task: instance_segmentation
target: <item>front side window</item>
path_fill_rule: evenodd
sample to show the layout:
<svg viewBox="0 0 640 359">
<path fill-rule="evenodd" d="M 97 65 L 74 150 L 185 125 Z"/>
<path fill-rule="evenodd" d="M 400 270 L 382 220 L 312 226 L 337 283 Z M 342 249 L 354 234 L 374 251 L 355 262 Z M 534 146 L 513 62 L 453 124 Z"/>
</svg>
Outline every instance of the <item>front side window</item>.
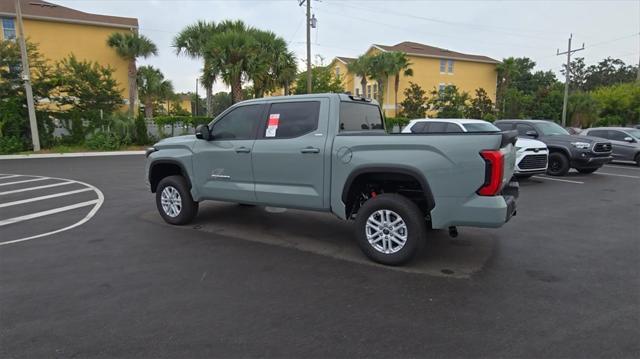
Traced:
<svg viewBox="0 0 640 359">
<path fill-rule="evenodd" d="M 534 128 L 530 125 L 526 124 L 517 124 L 516 127 L 517 133 L 518 131 L 518 136 L 527 136 L 527 132 L 529 131 L 533 131 L 535 132 Z"/>
<path fill-rule="evenodd" d="M 2 18 L 2 28 L 3 36 L 4 40 L 9 40 L 14 39 L 16 38 L 16 34 L 15 25 L 14 19 L 10 18 Z"/>
<path fill-rule="evenodd" d="M 340 132 L 351 131 L 382 130 L 384 129 L 382 117 L 379 107 L 372 104 L 345 101 L 340 103 L 340 117 L 339 121 L 340 125 Z"/>
<path fill-rule="evenodd" d="M 264 136 L 266 138 L 291 138 L 298 137 L 311 132 L 317 129 L 319 116 L 320 102 L 316 101 L 310 101 L 306 102 L 277 103 L 272 104 L 270 109 Z"/>
<path fill-rule="evenodd" d="M 561 135 L 569 135 L 569 134 L 564 128 L 557 124 L 553 122 L 547 121 L 543 122 L 541 122 L 536 124 L 537 127 L 540 133 L 541 132 L 544 136 Z"/>
<path fill-rule="evenodd" d="M 609 132 L 609 136 L 608 138 L 615 141 L 624 141 L 625 137 L 631 137 L 627 135 L 623 132 L 615 130 L 610 130 Z"/>
<path fill-rule="evenodd" d="M 496 123 L 495 126 L 501 130 L 504 131 L 512 130 L 513 129 L 513 125 L 510 123 Z"/>
<path fill-rule="evenodd" d="M 248 105 L 236 108 L 232 110 L 217 121 L 213 123 L 211 133 L 213 137 L 213 140 L 241 140 L 254 139 L 258 124 L 259 124 L 262 112 L 262 105 Z"/>
</svg>

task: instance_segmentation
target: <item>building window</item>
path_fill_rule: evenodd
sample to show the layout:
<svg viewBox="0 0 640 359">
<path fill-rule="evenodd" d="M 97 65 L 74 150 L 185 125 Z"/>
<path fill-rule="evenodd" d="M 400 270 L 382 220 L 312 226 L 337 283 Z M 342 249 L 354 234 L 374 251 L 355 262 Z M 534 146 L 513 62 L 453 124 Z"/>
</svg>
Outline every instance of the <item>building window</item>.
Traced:
<svg viewBox="0 0 640 359">
<path fill-rule="evenodd" d="M 448 66 L 447 71 L 449 74 L 453 74 L 454 64 L 454 60 L 448 60 Z"/>
<path fill-rule="evenodd" d="M 15 24 L 14 19 L 10 18 L 2 18 L 2 26 L 3 38 L 6 40 L 16 39 L 16 35 Z"/>
<path fill-rule="evenodd" d="M 445 73 L 446 71 L 446 66 L 447 60 L 443 59 L 441 59 L 440 62 L 440 73 Z"/>
<path fill-rule="evenodd" d="M 336 78 L 339 78 L 340 76 L 340 67 L 336 66 L 335 69 L 335 74 Z"/>
<path fill-rule="evenodd" d="M 447 85 L 444 83 L 440 83 L 438 89 L 438 93 L 441 95 L 444 91 Z"/>
<path fill-rule="evenodd" d="M 377 84 L 373 84 L 373 92 L 371 98 L 376 99 L 377 99 L 378 95 L 378 86 Z"/>
<path fill-rule="evenodd" d="M 371 85 L 367 85 L 367 89 L 366 92 L 365 97 L 370 98 L 371 98 L 372 91 L 371 90 Z"/>
</svg>

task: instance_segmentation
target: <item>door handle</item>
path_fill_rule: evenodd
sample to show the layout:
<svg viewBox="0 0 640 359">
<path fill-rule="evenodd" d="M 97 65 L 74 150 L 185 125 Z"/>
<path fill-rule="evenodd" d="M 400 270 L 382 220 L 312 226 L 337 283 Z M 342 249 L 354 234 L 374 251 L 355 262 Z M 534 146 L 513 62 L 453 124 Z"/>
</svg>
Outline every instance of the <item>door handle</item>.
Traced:
<svg viewBox="0 0 640 359">
<path fill-rule="evenodd" d="M 238 153 L 250 153 L 251 151 L 251 149 L 243 146 L 241 147 L 235 148 L 235 151 Z"/>
<path fill-rule="evenodd" d="M 301 149 L 301 153 L 319 153 L 320 151 L 320 149 L 318 148 L 311 147 L 308 147 Z"/>
</svg>

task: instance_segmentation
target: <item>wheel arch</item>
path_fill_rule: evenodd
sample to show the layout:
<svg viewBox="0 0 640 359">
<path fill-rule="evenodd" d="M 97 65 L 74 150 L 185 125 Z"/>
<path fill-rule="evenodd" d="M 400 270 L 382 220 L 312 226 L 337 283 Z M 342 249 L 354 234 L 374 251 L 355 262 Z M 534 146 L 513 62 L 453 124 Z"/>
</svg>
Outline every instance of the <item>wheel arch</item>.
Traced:
<svg viewBox="0 0 640 359">
<path fill-rule="evenodd" d="M 183 164 L 178 161 L 174 160 L 156 160 L 150 165 L 148 178 L 150 186 L 151 192 L 155 193 L 158 185 L 160 181 L 164 178 L 168 176 L 175 175 L 181 175 L 185 180 L 190 190 L 192 186 L 190 178 Z"/>
</svg>

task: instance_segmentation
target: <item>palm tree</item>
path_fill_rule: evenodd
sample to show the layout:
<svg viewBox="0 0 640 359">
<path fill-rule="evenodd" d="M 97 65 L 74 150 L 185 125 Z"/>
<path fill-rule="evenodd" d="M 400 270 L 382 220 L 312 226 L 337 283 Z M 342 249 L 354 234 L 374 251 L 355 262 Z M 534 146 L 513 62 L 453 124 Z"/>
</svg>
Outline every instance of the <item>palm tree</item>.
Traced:
<svg viewBox="0 0 640 359">
<path fill-rule="evenodd" d="M 255 97 L 263 97 L 264 93 L 272 91 L 281 86 L 288 87 L 290 82 L 294 79 L 297 68 L 295 61 L 295 55 L 287 49 L 286 41 L 282 38 L 269 31 L 263 31 L 255 29 L 250 31 L 251 36 L 256 40 L 257 51 L 252 54 L 253 56 L 250 61 L 247 76 L 253 82 Z"/>
<path fill-rule="evenodd" d="M 242 83 L 243 79 L 247 79 L 247 74 L 254 66 L 251 62 L 259 51 L 255 38 L 251 33 L 252 29 L 248 27 L 241 21 L 225 21 L 218 25 L 222 31 L 207 41 L 205 52 L 210 70 L 208 71 L 218 73 L 222 79 L 224 83 L 231 87 L 232 103 L 240 102 L 243 98 L 242 87 Z"/>
<path fill-rule="evenodd" d="M 398 112 L 398 95 L 400 76 L 401 74 L 405 76 L 413 76 L 413 70 L 409 67 L 412 65 L 409 61 L 405 53 L 399 52 L 392 52 L 390 58 L 392 60 L 389 65 L 390 65 L 390 74 L 394 76 L 394 89 L 395 93 L 394 104 L 395 112 L 394 116 L 397 116 Z"/>
<path fill-rule="evenodd" d="M 151 55 L 157 55 L 157 47 L 151 40 L 144 36 L 134 32 L 130 33 L 115 32 L 110 35 L 107 40 L 107 45 L 115 50 L 119 56 L 128 61 L 129 103 L 129 115 L 133 117 L 137 101 L 137 76 L 136 59 L 140 57 L 146 58 Z"/>
<path fill-rule="evenodd" d="M 393 68 L 392 63 L 393 65 L 395 54 L 388 52 L 381 52 L 371 57 L 369 64 L 369 73 L 371 77 L 375 79 L 378 85 L 378 101 L 380 102 L 380 106 L 384 109 L 384 93 L 385 89 L 384 85 L 388 82 L 389 77 L 392 73 Z"/>
<path fill-rule="evenodd" d="M 192 58 L 204 58 L 203 74 L 201 78 L 201 84 L 205 87 L 206 95 L 206 100 L 207 116 L 212 117 L 213 105 L 212 101 L 213 97 L 212 88 L 217 75 L 215 71 L 211 73 L 211 68 L 207 62 L 208 58 L 205 54 L 206 43 L 217 33 L 218 29 L 217 25 L 213 21 L 209 22 L 200 20 L 195 23 L 184 28 L 173 40 L 172 46 L 176 48 L 176 55 L 183 53 Z"/>
<path fill-rule="evenodd" d="M 170 97 L 173 92 L 173 87 L 171 81 L 165 79 L 160 70 L 150 66 L 142 66 L 138 71 L 137 83 L 139 84 L 139 90 L 140 96 L 144 104 L 145 118 L 152 118 L 153 116 L 154 104 L 159 100 Z"/>
<path fill-rule="evenodd" d="M 367 78 L 371 74 L 369 73 L 370 67 L 371 57 L 365 54 L 360 56 L 353 61 L 347 64 L 348 71 L 361 78 L 362 95 L 364 98 L 366 94 Z"/>
<path fill-rule="evenodd" d="M 517 76 L 518 68 L 515 57 L 504 58 L 503 61 L 496 66 L 498 80 L 497 93 L 499 100 L 496 102 L 501 102 L 502 114 L 504 114 L 506 107 L 506 92 L 511 85 L 513 78 Z"/>
</svg>

